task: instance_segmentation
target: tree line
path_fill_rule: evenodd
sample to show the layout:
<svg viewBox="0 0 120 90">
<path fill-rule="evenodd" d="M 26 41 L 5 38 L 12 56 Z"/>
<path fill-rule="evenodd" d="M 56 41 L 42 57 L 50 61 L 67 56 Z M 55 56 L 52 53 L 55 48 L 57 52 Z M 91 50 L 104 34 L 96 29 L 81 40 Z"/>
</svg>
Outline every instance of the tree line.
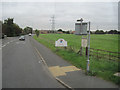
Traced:
<svg viewBox="0 0 120 90">
<path fill-rule="evenodd" d="M 96 30 L 94 33 L 95 34 L 120 34 L 120 32 L 116 30 L 105 31 L 101 30 Z M 92 31 L 91 34 L 93 34 L 93 33 Z"/>
<path fill-rule="evenodd" d="M 120 31 L 115 30 L 105 31 L 101 30 L 98 30 L 94 31 L 90 31 L 91 34 L 120 34 Z M 64 31 L 61 29 L 56 30 L 59 32 L 61 32 L 67 34 L 71 34 L 70 31 Z"/>
<path fill-rule="evenodd" d="M 2 24 L 2 34 L 9 36 L 7 37 L 11 37 L 18 36 L 28 34 L 33 32 L 33 30 L 30 26 L 29 28 L 28 26 L 23 29 L 19 27 L 19 24 L 18 26 L 15 22 L 14 24 L 14 19 L 12 18 L 7 18 L 9 19 L 5 19 L 4 22 L 0 21 Z"/>
</svg>

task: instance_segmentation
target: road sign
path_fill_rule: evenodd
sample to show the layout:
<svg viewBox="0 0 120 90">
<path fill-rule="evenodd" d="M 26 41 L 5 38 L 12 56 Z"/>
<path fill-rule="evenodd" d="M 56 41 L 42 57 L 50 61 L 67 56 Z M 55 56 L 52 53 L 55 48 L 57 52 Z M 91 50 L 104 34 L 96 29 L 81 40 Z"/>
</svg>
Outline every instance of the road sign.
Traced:
<svg viewBox="0 0 120 90">
<path fill-rule="evenodd" d="M 82 48 L 83 47 L 87 47 L 87 38 L 82 38 L 81 43 Z"/>
<path fill-rule="evenodd" d="M 81 23 L 75 23 L 75 35 L 87 35 L 87 22 L 83 22 Z"/>
<path fill-rule="evenodd" d="M 57 39 L 59 40 L 55 41 L 55 46 L 58 47 L 67 47 L 67 41 L 66 41 L 63 39 Z"/>
</svg>

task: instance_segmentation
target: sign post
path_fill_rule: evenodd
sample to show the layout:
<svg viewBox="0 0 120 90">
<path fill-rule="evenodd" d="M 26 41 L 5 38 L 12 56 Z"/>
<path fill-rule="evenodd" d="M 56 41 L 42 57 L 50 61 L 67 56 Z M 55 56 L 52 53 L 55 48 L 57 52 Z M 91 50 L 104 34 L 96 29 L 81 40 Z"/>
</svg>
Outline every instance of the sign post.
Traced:
<svg viewBox="0 0 120 90">
<path fill-rule="evenodd" d="M 75 34 L 78 35 L 82 35 L 81 46 L 80 50 L 77 52 L 80 53 L 81 56 L 82 54 L 83 49 L 82 51 L 83 47 L 86 47 L 86 51 L 87 61 L 87 72 L 89 72 L 89 66 L 90 64 L 89 63 L 90 59 L 89 61 L 89 56 L 90 50 L 89 52 L 90 46 L 90 22 L 85 22 L 87 23 L 83 22 L 83 19 L 82 18 L 76 21 L 80 21 L 80 23 L 75 23 Z M 89 29 L 89 31 L 87 34 L 87 27 L 88 25 L 86 24 L 89 24 L 89 28 L 88 26 Z M 84 38 L 83 35 L 87 35 L 87 38 Z"/>
<path fill-rule="evenodd" d="M 87 38 L 82 38 L 81 43 L 82 48 L 83 47 L 87 47 Z"/>
<path fill-rule="evenodd" d="M 87 56 L 88 54 L 87 63 L 87 72 L 89 72 L 89 64 L 90 66 L 89 62 L 90 60 L 89 59 L 89 55 L 90 43 L 90 21 L 89 24 L 89 28 L 88 41 L 88 52 Z"/>
<path fill-rule="evenodd" d="M 57 39 L 59 40 L 55 41 L 55 47 L 67 47 L 67 41 L 66 41 L 63 39 Z"/>
</svg>

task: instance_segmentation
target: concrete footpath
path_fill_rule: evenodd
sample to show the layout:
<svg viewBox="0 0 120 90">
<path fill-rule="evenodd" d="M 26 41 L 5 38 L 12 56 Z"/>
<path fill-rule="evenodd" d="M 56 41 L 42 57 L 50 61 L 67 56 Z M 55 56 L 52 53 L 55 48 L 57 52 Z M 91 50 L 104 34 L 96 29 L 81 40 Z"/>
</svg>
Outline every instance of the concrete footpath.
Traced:
<svg viewBox="0 0 120 90">
<path fill-rule="evenodd" d="M 45 62 L 47 64 L 48 68 L 55 78 L 56 78 L 62 81 L 62 82 L 70 87 L 75 88 L 118 88 L 118 86 L 113 83 L 102 79 L 97 77 L 89 76 L 85 75 L 85 72 L 82 70 L 78 68 L 77 68 L 66 61 L 62 59 L 62 58 L 55 54 L 49 49 L 47 48 L 43 45 L 38 42 L 31 37 L 30 40 L 31 42 L 36 48 L 39 53 L 41 57 Z"/>
</svg>

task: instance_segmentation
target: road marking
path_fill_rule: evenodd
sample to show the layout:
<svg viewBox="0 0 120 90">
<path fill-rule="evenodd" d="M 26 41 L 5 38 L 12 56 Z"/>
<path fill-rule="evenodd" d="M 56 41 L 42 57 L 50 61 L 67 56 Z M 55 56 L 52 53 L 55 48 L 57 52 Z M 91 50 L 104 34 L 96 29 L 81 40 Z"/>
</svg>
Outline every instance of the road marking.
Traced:
<svg viewBox="0 0 120 90">
<path fill-rule="evenodd" d="M 46 65 L 47 65 L 45 61 L 40 53 L 37 49 L 38 48 L 34 47 L 36 51 L 41 59 L 42 62 Z"/>
<path fill-rule="evenodd" d="M 54 67 L 49 67 L 49 70 L 52 72 L 53 76 L 57 77 L 58 76 L 65 76 L 66 74 L 66 72 L 78 71 L 82 69 L 79 69 L 74 66 L 66 66 L 62 67 L 56 66 L 52 66 Z"/>
<path fill-rule="evenodd" d="M 1 46 L 4 47 L 12 42 L 17 40 L 18 39 L 13 39 L 15 40 L 12 40 L 8 42 L 7 42 L 3 45 Z"/>
<path fill-rule="evenodd" d="M 38 63 L 41 63 L 39 60 Z"/>
<path fill-rule="evenodd" d="M 8 45 L 10 42 L 7 42 Z"/>
<path fill-rule="evenodd" d="M 1 46 L 3 47 L 7 46 L 5 45 L 7 44 L 3 45 Z"/>
<path fill-rule="evenodd" d="M 74 90 L 73 88 L 69 86 L 61 80 L 59 78 L 55 78 L 56 80 L 69 89 Z"/>
<path fill-rule="evenodd" d="M 7 44 L 2 45 L 2 47 L 4 47 L 10 43 L 10 42 L 5 43 Z"/>
</svg>

